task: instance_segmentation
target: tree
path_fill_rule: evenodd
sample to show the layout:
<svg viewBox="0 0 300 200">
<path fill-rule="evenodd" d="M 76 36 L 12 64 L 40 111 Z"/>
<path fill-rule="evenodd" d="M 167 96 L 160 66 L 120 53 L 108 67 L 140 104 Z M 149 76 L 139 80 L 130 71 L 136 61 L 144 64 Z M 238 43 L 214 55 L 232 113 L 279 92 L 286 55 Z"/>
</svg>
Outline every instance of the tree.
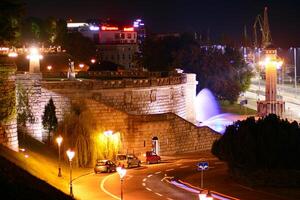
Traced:
<svg viewBox="0 0 300 200">
<path fill-rule="evenodd" d="M 29 97 L 31 93 L 30 90 L 25 90 L 19 83 L 17 86 L 17 119 L 18 125 L 22 126 L 26 126 L 27 121 L 28 122 L 33 123 L 35 120 L 34 116 L 31 110 L 31 107 L 29 101 Z"/>
<path fill-rule="evenodd" d="M 188 34 L 183 34 L 179 36 L 169 36 L 161 37 L 153 35 L 149 37 L 147 37 L 144 43 L 141 48 L 142 52 L 142 56 L 138 59 L 142 60 L 136 62 L 141 62 L 143 67 L 151 71 L 170 71 L 174 69 L 173 62 L 177 52 L 186 46 L 194 42 L 192 35 Z"/>
<path fill-rule="evenodd" d="M 48 130 L 48 144 L 50 144 L 50 140 L 51 134 L 52 131 L 56 131 L 57 130 L 57 126 L 58 124 L 55 109 L 56 109 L 54 104 L 53 101 L 52 97 L 51 97 L 48 103 L 45 107 L 44 113 L 42 117 L 42 122 L 44 129 Z"/>
<path fill-rule="evenodd" d="M 14 46 L 19 44 L 21 34 L 20 32 L 21 22 L 24 12 L 24 5 L 22 2 L 21 4 L 19 0 L 1 0 L 0 3 L 1 12 L 0 13 L 0 44 L 2 43 L 10 45 L 14 45 Z"/>
<path fill-rule="evenodd" d="M 59 126 L 59 130 L 60 134 L 64 137 L 65 144 L 66 144 L 70 147 L 74 148 L 76 153 L 75 161 L 78 166 L 83 167 L 87 167 L 91 163 L 92 159 L 92 134 L 95 128 L 95 121 L 91 114 L 87 108 L 84 102 L 78 103 L 73 103 L 69 113 L 65 115 L 63 120 Z"/>
<path fill-rule="evenodd" d="M 275 185 L 300 185 L 299 178 L 300 162 L 298 158 L 300 150 L 300 130 L 299 125 L 296 121 L 292 122 L 284 120 L 273 114 L 271 114 L 256 121 L 254 116 L 243 121 L 239 121 L 227 127 L 223 136 L 219 139 L 215 141 L 212 147 L 212 153 L 218 157 L 218 158 L 227 162 L 231 174 L 241 179 L 252 182 L 252 184 Z"/>
<path fill-rule="evenodd" d="M 68 33 L 65 40 L 62 45 L 67 51 L 70 54 L 76 59 L 81 62 L 85 62 L 88 63 L 93 56 L 94 58 L 95 54 L 96 48 L 94 43 L 88 38 L 81 35 L 83 34 L 77 32 L 75 33 Z"/>
<path fill-rule="evenodd" d="M 194 73 L 197 75 L 198 86 L 197 90 L 199 91 L 204 88 L 209 88 L 219 100 L 228 100 L 232 102 L 236 101 L 241 91 L 245 91 L 249 87 L 251 75 L 252 75 L 251 70 L 246 64 L 243 59 L 241 54 L 237 49 L 230 47 L 206 46 L 201 46 L 196 44 L 192 44 L 178 52 L 174 61 L 174 66 L 184 69 L 185 72 Z"/>
</svg>

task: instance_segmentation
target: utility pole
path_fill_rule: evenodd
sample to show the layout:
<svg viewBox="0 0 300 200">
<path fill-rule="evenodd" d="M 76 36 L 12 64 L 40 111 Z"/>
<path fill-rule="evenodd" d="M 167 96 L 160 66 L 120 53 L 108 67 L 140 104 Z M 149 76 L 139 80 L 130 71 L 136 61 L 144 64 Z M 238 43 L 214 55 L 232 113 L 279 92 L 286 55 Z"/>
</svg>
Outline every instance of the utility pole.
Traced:
<svg viewBox="0 0 300 200">
<path fill-rule="evenodd" d="M 295 93 L 295 97 L 297 97 L 297 48 L 294 48 L 294 85 L 296 92 Z"/>
</svg>

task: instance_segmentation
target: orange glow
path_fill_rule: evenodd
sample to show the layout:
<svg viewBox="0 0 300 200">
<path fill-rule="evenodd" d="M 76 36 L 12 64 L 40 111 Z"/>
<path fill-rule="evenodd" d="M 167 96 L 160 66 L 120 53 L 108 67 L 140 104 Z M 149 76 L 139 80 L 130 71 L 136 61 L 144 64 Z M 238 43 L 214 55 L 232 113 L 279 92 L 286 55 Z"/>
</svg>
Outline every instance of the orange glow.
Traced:
<svg viewBox="0 0 300 200">
<path fill-rule="evenodd" d="M 129 32 L 135 31 L 134 30 L 134 28 L 132 27 L 127 27 L 126 29 L 126 27 L 122 30 Z"/>
<path fill-rule="evenodd" d="M 118 27 L 111 27 L 103 26 L 102 25 L 101 30 L 106 31 L 120 30 L 119 29 Z"/>
</svg>

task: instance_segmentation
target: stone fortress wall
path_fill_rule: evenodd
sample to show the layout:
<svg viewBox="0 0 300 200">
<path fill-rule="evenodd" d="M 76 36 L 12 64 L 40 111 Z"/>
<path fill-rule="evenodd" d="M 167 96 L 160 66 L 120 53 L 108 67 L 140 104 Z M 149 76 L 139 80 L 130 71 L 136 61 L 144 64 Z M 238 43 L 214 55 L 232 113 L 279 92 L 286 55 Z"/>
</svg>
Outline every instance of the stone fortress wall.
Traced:
<svg viewBox="0 0 300 200">
<path fill-rule="evenodd" d="M 208 128 L 195 126 L 195 112 L 194 108 L 196 89 L 196 82 L 194 74 L 179 74 L 164 76 L 160 76 L 156 74 L 145 75 L 145 73 L 136 74 L 133 76 L 129 74 L 111 73 L 109 80 L 100 78 L 103 76 L 107 77 L 109 74 L 93 73 L 88 73 L 89 78 L 84 74 L 78 74 L 80 78 L 72 81 L 64 79 L 54 81 L 43 79 L 41 74 L 25 74 L 17 74 L 17 82 L 20 83 L 31 90 L 30 103 L 36 119 L 35 124 L 28 124 L 28 130 L 32 136 L 41 141 L 46 139 L 46 131 L 42 129 L 41 119 L 45 106 L 52 96 L 56 109 L 57 118 L 60 122 L 63 119 L 64 113 L 68 112 L 73 101 L 85 101 L 96 119 L 100 122 L 102 127 L 107 130 L 117 131 L 121 133 L 122 147 L 122 151 L 140 154 L 152 148 L 152 138 L 157 138 L 159 142 L 160 154 L 167 155 L 178 153 L 193 152 L 210 149 L 213 141 L 220 136 Z"/>
<path fill-rule="evenodd" d="M 7 118 L 9 112 L 10 113 L 8 119 L 5 121 L 0 121 L 0 144 L 2 144 L 14 150 L 18 150 L 18 145 L 17 124 L 17 117 L 14 109 L 12 109 L 13 111 L 7 109 L 6 105 L 1 105 L 9 102 L 6 98 L 6 97 L 10 97 L 10 93 L 15 91 L 15 73 L 16 67 L 8 62 L 4 61 L 4 63 L 1 59 L 0 66 L 0 88 L 1 94 L 0 92 L 1 98 L 0 105 L 1 113 L 1 119 L 3 118 Z M 16 99 L 14 99 L 9 103 L 13 103 L 10 108 L 14 107 L 15 109 Z"/>
</svg>

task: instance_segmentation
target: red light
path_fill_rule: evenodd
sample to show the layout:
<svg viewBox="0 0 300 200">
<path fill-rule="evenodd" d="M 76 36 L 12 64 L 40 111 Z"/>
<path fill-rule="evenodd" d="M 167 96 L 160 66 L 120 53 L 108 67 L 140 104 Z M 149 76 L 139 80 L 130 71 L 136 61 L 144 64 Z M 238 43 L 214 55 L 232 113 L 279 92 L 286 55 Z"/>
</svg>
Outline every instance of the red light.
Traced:
<svg viewBox="0 0 300 200">
<path fill-rule="evenodd" d="M 126 27 L 122 30 L 130 32 L 134 31 L 134 28 L 132 27 L 127 27 L 126 29 Z"/>
<path fill-rule="evenodd" d="M 118 27 L 111 27 L 103 26 L 102 25 L 101 30 L 106 31 L 120 30 L 119 29 Z"/>
</svg>

